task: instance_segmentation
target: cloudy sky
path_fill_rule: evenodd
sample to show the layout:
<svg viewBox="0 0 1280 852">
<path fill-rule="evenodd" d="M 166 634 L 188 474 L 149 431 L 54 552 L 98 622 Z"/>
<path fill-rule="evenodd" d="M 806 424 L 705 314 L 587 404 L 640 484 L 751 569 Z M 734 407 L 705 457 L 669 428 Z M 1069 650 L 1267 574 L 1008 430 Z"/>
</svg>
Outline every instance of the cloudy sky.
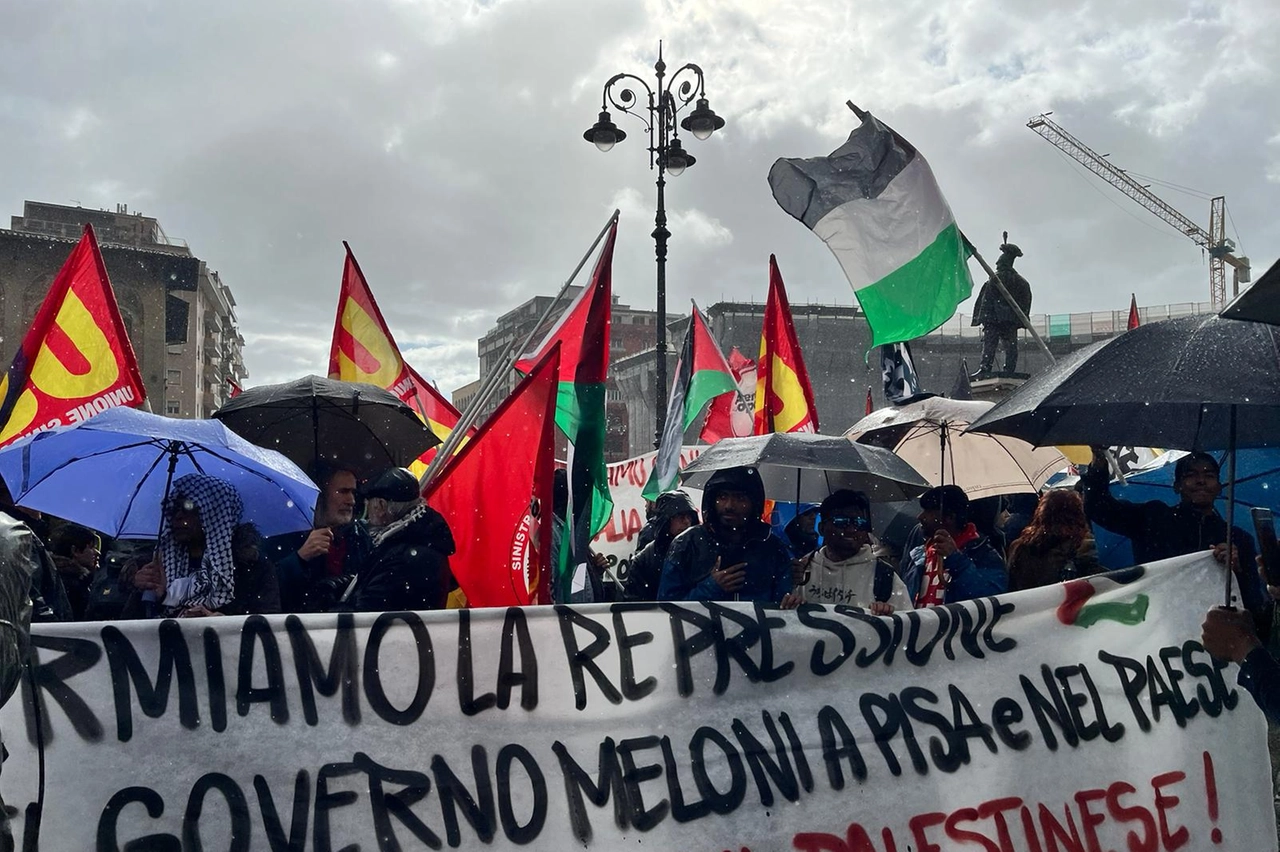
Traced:
<svg viewBox="0 0 1280 852">
<path fill-rule="evenodd" d="M 24 198 L 110 209 L 119 202 L 153 217 L 220 273 L 236 295 L 252 385 L 325 370 L 345 240 L 350 241 L 408 359 L 447 391 L 477 377 L 475 342 L 500 314 L 534 294 L 555 292 L 613 208 L 622 209 L 614 292 L 633 307 L 653 307 L 653 182 L 638 121 L 614 115 L 631 137 L 606 155 L 581 139 L 599 109 L 601 86 L 616 71 L 651 72 L 661 38 L 670 68 L 696 61 L 705 71 L 711 105 L 729 124 L 708 142 L 685 141 L 699 163 L 667 186 L 670 223 L 669 305 L 764 299 L 769 252 L 777 254 L 793 302 L 852 303 L 839 267 L 817 238 L 776 208 L 765 179 L 775 158 L 828 154 L 854 126 L 846 98 L 874 111 L 926 153 L 963 229 L 993 259 L 1002 229 L 1027 253 L 1018 265 L 1034 287 L 1036 313 L 1125 309 L 1132 291 L 1141 305 L 1207 300 L 1207 264 L 1198 247 L 1087 173 L 1024 126 L 1042 110 L 1119 165 L 1163 182 L 1152 187 L 1201 226 L 1208 226 L 1209 194 L 1227 196 L 1229 229 L 1260 274 L 1280 253 L 1280 8 L 1272 0 L 982 3 L 971 0 L 385 0 L 233 0 L 196 4 L 140 0 L 0 1 L 0 215 L 20 214 Z"/>
</svg>

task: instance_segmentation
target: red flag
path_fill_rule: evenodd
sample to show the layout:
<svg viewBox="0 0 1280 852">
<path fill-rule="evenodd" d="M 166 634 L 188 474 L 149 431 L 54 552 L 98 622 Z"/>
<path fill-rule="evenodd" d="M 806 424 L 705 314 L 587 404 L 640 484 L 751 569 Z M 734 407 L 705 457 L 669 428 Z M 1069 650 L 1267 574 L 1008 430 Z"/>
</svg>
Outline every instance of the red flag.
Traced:
<svg viewBox="0 0 1280 852">
<path fill-rule="evenodd" d="M 461 418 L 460 412 L 404 360 L 349 245 L 343 242 L 347 252 L 330 353 L 329 378 L 368 383 L 390 390 L 415 411 L 441 441 L 446 440 Z M 420 476 L 438 449 L 434 447 L 410 467 Z"/>
<path fill-rule="evenodd" d="M 147 398 L 133 351 L 91 226 L 85 225 L 83 235 L 52 283 L 10 367 L 0 381 L 0 447 L 33 433 L 64 424 L 80 422 L 110 407 L 141 405 Z"/>
<path fill-rule="evenodd" d="M 243 392 L 243 388 L 230 376 L 226 376 L 225 379 L 229 387 L 228 398 L 234 398 L 238 396 Z"/>
<path fill-rule="evenodd" d="M 782 279 L 775 258 L 770 255 L 770 284 L 762 331 L 755 402 L 755 435 L 777 432 L 818 432 L 818 420 L 811 387 L 796 334 Z"/>
<path fill-rule="evenodd" d="M 424 495 L 429 503 L 447 519 L 456 544 L 456 553 L 450 560 L 451 569 L 472 607 L 509 606 L 550 603 L 550 572 L 554 455 L 554 422 L 560 347 L 555 345 L 533 368 L 472 438 L 451 458 Z"/>
<path fill-rule="evenodd" d="M 874 410 L 873 398 L 872 393 L 872 388 L 868 387 L 865 406 L 865 414 L 870 415 Z"/>
<path fill-rule="evenodd" d="M 1127 330 L 1132 330 L 1138 328 L 1140 324 L 1138 309 L 1136 302 L 1136 294 L 1131 294 L 1131 304 L 1128 317 L 1127 326 Z"/>
<path fill-rule="evenodd" d="M 756 383 L 756 362 L 742 355 L 737 347 L 732 347 L 727 359 L 735 380 L 738 385 L 738 393 L 719 396 L 710 403 L 704 423 L 698 439 L 700 443 L 712 444 L 724 437 L 744 437 L 753 434 L 753 414 Z"/>
</svg>

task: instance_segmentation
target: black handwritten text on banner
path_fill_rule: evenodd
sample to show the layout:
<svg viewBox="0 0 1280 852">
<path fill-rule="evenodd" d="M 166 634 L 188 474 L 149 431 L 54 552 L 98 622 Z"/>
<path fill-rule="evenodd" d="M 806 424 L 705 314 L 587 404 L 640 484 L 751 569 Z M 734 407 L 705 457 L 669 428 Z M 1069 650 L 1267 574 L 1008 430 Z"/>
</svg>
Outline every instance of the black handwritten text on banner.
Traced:
<svg viewBox="0 0 1280 852">
<path fill-rule="evenodd" d="M 34 676 L 0 715 L 10 754 L 0 781 L 18 848 L 31 830 L 37 782 L 37 729 L 43 736 L 47 780 L 39 849 L 286 850 L 493 848 L 619 848 L 623 843 L 684 850 L 794 849 L 828 852 L 1261 849 L 1275 844 L 1262 717 L 1234 684 L 1234 668 L 1214 663 L 1197 643 L 1199 621 L 1221 590 L 1220 568 L 1209 558 L 1188 557 L 1118 575 L 881 619 L 847 607 L 808 606 L 793 614 L 744 605 L 638 604 L 410 614 L 259 617 L 42 627 L 34 633 Z"/>
</svg>

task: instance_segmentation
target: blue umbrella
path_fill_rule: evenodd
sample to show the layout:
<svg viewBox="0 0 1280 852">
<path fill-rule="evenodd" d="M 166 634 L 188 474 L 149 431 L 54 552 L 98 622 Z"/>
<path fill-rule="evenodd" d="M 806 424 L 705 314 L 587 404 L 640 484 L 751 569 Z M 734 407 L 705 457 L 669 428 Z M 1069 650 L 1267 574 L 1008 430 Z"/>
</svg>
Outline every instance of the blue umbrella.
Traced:
<svg viewBox="0 0 1280 852">
<path fill-rule="evenodd" d="M 247 442 L 216 421 L 175 419 L 124 408 L 112 408 L 76 425 L 39 433 L 0 450 L 0 474 L 18 505 L 48 513 L 122 539 L 155 539 L 160 527 L 162 507 L 173 479 L 195 471 L 224 479 L 236 489 L 245 506 L 244 520 L 255 524 L 265 536 L 311 529 L 318 489 L 302 470 L 282 455 Z"/>
</svg>

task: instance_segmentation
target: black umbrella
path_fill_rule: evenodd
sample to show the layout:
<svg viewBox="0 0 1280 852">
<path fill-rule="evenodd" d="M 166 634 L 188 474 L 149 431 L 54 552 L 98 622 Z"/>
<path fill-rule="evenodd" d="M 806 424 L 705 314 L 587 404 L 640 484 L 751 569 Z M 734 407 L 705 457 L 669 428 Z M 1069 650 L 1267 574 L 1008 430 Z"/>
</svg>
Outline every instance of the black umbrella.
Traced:
<svg viewBox="0 0 1280 852">
<path fill-rule="evenodd" d="M 682 472 L 683 483 L 691 487 L 704 488 L 711 475 L 717 470 L 739 467 L 753 467 L 759 470 L 768 497 L 779 500 L 802 502 L 819 502 L 835 490 L 847 488 L 863 491 L 874 502 L 907 500 L 919 495 L 929 487 L 928 482 L 911 466 L 889 450 L 873 446 L 856 444 L 847 438 L 803 433 L 774 433 L 766 435 L 722 439 L 705 451 Z"/>
<path fill-rule="evenodd" d="M 349 466 L 362 478 L 393 466 L 407 466 L 439 441 L 413 410 L 390 392 L 372 385 L 309 376 L 283 384 L 247 388 L 212 415 L 250 442 L 278 451 L 305 469 L 321 461 Z"/>
<path fill-rule="evenodd" d="M 969 430 L 1017 436 L 1037 445 L 1097 444 L 1185 449 L 1227 449 L 1232 447 L 1232 421 L 1236 447 L 1262 447 L 1280 443 L 1280 328 L 1260 323 L 1229 320 L 1212 315 L 1184 317 L 1148 324 L 1075 352 L 1035 376 L 969 426 Z"/>
<path fill-rule="evenodd" d="M 1222 310 L 1220 315 L 1230 319 L 1256 321 L 1280 326 L 1280 262 L 1277 262 L 1255 283 L 1231 302 Z"/>
<path fill-rule="evenodd" d="M 1235 455 L 1236 448 L 1273 446 L 1280 442 L 1280 327 L 1210 315 L 1185 317 L 1149 324 L 1079 350 L 1033 378 L 969 426 L 970 430 L 1013 435 L 1039 445 L 1088 444 L 1228 450 L 1228 518 L 1234 517 Z M 1227 598 L 1230 602 L 1231 572 L 1227 572 Z"/>
</svg>

